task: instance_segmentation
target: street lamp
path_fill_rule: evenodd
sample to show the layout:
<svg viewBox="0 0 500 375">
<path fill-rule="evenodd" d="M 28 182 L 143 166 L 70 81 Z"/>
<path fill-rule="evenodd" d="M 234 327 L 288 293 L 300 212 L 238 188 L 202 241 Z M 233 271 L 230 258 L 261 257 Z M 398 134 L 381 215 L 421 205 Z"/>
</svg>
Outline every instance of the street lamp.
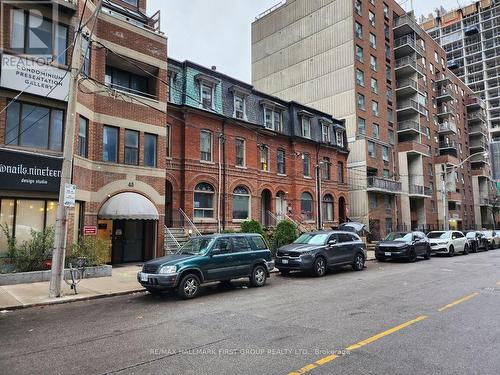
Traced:
<svg viewBox="0 0 500 375">
<path fill-rule="evenodd" d="M 449 168 L 453 173 L 470 159 L 475 156 L 479 155 L 483 155 L 484 158 L 487 159 L 489 155 L 488 152 L 478 152 L 468 156 L 468 157 L 458 164 L 445 167 L 443 173 L 444 177 L 442 185 L 443 195 L 443 199 L 444 221 L 444 229 L 445 231 L 449 230 L 449 218 L 447 190 L 448 176 L 448 172 Z"/>
</svg>

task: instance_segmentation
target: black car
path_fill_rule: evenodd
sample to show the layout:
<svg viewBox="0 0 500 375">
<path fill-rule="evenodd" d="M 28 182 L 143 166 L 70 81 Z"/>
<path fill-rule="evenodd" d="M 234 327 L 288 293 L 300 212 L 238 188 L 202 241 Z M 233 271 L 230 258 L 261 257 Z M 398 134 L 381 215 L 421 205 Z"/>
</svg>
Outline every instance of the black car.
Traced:
<svg viewBox="0 0 500 375">
<path fill-rule="evenodd" d="M 490 247 L 489 241 L 485 234 L 483 232 L 479 231 L 468 231 L 470 232 L 466 232 L 466 238 L 468 239 L 471 252 L 477 252 L 477 251 L 482 249 L 486 251 L 488 251 Z"/>
<path fill-rule="evenodd" d="M 388 259 L 404 258 L 413 263 L 419 255 L 426 259 L 430 259 L 431 255 L 431 247 L 428 239 L 424 233 L 420 232 L 392 232 L 387 235 L 385 239 L 378 244 L 375 249 L 375 256 L 378 261 L 384 261 Z"/>
<path fill-rule="evenodd" d="M 330 267 L 337 266 L 351 265 L 354 270 L 359 271 L 364 269 L 364 265 L 367 255 L 365 245 L 358 235 L 354 233 L 339 231 L 321 231 L 317 232 L 305 233 L 292 243 L 279 248 L 276 255 L 275 262 L 276 267 L 282 274 L 286 274 L 293 270 L 306 271 L 311 272 L 317 276 L 323 276 Z"/>
</svg>

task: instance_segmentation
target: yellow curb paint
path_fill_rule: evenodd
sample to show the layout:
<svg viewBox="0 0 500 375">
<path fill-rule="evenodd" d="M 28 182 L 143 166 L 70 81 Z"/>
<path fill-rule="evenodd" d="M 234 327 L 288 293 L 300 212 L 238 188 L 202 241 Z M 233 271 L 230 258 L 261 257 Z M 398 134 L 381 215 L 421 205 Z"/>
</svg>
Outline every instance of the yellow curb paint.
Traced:
<svg viewBox="0 0 500 375">
<path fill-rule="evenodd" d="M 409 321 L 402 324 L 380 333 L 364 340 L 350 346 L 345 349 L 351 351 L 361 348 L 361 347 L 371 343 L 391 334 L 396 332 L 409 326 L 415 323 L 423 320 L 427 318 L 427 316 L 420 316 L 415 319 Z"/>
<path fill-rule="evenodd" d="M 446 310 L 450 308 L 466 301 L 480 294 L 479 292 L 475 292 L 462 298 L 452 302 L 438 309 L 437 311 L 441 312 Z"/>
<path fill-rule="evenodd" d="M 419 316 L 417 318 L 397 326 L 373 336 L 350 346 L 345 349 L 348 350 L 353 350 L 361 348 L 361 347 L 378 340 L 382 338 L 405 328 L 413 324 L 423 320 L 427 318 L 427 316 Z M 304 374 L 316 368 L 316 367 L 324 365 L 334 360 L 339 357 L 336 355 L 330 355 L 325 357 L 324 357 L 311 364 L 306 365 L 297 371 L 291 372 L 287 375 L 299 375 Z"/>
</svg>

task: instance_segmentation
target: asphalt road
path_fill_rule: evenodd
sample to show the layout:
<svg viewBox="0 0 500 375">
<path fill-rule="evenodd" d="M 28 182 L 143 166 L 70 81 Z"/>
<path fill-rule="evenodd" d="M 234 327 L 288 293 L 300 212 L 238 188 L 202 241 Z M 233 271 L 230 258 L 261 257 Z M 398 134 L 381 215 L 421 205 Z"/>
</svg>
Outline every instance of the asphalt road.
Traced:
<svg viewBox="0 0 500 375">
<path fill-rule="evenodd" d="M 155 297 L 142 293 L 126 296 L 0 313 L 0 374 L 247 374 L 286 374 L 290 373 L 335 374 L 500 374 L 500 249 L 477 254 L 419 261 L 413 264 L 369 262 L 365 271 L 336 270 L 321 279 L 295 274 L 286 277 L 273 276 L 264 288 L 249 288 L 244 281 L 235 282 L 233 288 L 223 288 L 215 284 L 207 287 L 199 298 L 189 301 L 179 301 L 172 297 Z"/>
</svg>

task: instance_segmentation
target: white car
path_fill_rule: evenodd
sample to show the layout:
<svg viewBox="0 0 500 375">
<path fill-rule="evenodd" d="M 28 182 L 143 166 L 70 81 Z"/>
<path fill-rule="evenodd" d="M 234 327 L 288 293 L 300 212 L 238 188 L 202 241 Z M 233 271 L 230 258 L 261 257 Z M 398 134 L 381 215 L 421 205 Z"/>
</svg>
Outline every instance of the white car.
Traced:
<svg viewBox="0 0 500 375">
<path fill-rule="evenodd" d="M 467 239 L 462 232 L 456 231 L 434 231 L 427 234 L 427 236 L 431 245 L 431 249 L 432 253 L 437 254 L 446 254 L 451 257 L 457 253 L 461 252 L 466 255 L 469 253 L 469 244 Z"/>
</svg>

